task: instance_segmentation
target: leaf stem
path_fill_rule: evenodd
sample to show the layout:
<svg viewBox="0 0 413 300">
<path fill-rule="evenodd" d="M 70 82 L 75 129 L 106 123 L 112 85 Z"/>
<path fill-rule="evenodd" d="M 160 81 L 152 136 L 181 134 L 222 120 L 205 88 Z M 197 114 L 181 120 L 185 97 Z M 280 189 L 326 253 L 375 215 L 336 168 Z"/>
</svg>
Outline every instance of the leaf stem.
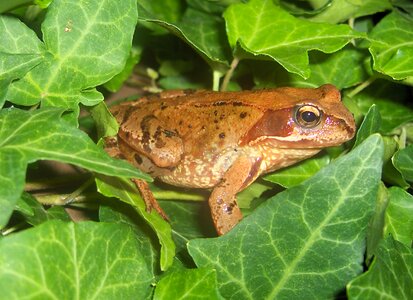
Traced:
<svg viewBox="0 0 413 300">
<path fill-rule="evenodd" d="M 230 68 L 227 72 L 223 80 L 220 91 L 224 91 L 226 90 L 230 80 L 233 74 L 233 73 L 239 62 L 240 61 L 238 57 L 234 57 L 233 61 L 231 63 Z"/>
<path fill-rule="evenodd" d="M 63 203 L 66 205 L 76 201 L 76 198 L 94 182 L 94 178 L 92 177 L 91 177 L 78 188 L 68 196 L 64 199 L 63 198 Z"/>
<path fill-rule="evenodd" d="M 376 76 L 373 76 L 358 86 L 350 92 L 349 92 L 348 96 L 351 98 L 353 97 L 374 82 L 377 78 Z"/>
<path fill-rule="evenodd" d="M 219 89 L 219 83 L 221 75 L 222 74 L 218 71 L 215 71 L 214 69 L 213 74 L 213 85 L 212 87 L 213 91 L 218 91 Z"/>
<path fill-rule="evenodd" d="M 26 226 L 25 222 L 21 222 L 23 223 L 19 223 L 13 226 L 3 230 L 1 230 L 1 235 L 4 236 L 5 236 L 16 231 L 25 227 Z"/>
</svg>

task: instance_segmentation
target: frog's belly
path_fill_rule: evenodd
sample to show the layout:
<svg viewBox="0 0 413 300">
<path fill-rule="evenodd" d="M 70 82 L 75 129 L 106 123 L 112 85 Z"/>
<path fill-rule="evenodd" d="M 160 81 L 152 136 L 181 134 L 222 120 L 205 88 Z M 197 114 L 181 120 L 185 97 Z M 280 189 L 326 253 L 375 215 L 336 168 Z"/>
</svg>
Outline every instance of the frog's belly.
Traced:
<svg viewBox="0 0 413 300">
<path fill-rule="evenodd" d="M 189 155 L 184 156 L 180 163 L 170 172 L 167 174 L 156 177 L 164 182 L 177 186 L 197 188 L 208 188 L 213 187 L 221 181 L 225 173 L 237 158 L 240 155 L 234 155 L 234 150 L 230 150 L 230 151 L 218 154 L 206 154 L 199 158 L 194 158 L 193 156 Z"/>
</svg>

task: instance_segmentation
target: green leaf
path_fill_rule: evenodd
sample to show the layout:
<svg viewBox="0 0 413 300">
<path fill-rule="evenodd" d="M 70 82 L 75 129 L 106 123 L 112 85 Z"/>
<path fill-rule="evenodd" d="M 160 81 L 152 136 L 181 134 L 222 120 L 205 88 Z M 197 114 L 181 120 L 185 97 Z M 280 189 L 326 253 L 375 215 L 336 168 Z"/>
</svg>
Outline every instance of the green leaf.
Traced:
<svg viewBox="0 0 413 300">
<path fill-rule="evenodd" d="M 409 145 L 409 146 L 396 152 L 393 158 L 393 164 L 396 168 L 402 175 L 406 181 L 413 182 L 413 145 Z"/>
<path fill-rule="evenodd" d="M 229 299 L 322 299 L 331 298 L 344 287 L 347 282 L 361 272 L 365 245 L 365 234 L 368 223 L 374 209 L 377 190 L 380 178 L 383 150 L 383 146 L 380 136 L 373 135 L 347 155 L 337 159 L 304 183 L 279 194 L 265 203 L 228 233 L 216 239 L 201 239 L 189 241 L 188 249 L 198 267 L 212 267 L 216 269 L 220 294 Z"/>
<path fill-rule="evenodd" d="M 383 240 L 378 250 L 374 261 L 368 271 L 351 282 L 349 284 L 347 288 L 349 299 L 396 299 L 400 300 L 404 299 L 408 300 L 413 298 L 413 254 L 412 249 L 395 240 L 391 236 Z"/>
<path fill-rule="evenodd" d="M 130 205 L 115 199 L 110 200 L 108 198 L 99 208 L 99 220 L 102 222 L 107 222 L 128 225 L 134 232 L 135 236 L 134 238 L 138 241 L 137 246 L 146 264 L 148 269 L 153 276 L 159 276 L 161 272 L 159 267 L 160 251 L 159 243 L 155 234 L 153 231 L 138 214 L 135 210 L 131 209 Z"/>
<path fill-rule="evenodd" d="M 267 61 L 263 62 L 254 62 L 253 67 L 255 83 L 260 87 L 286 86 L 309 87 L 317 87 L 326 83 L 334 84 L 337 88 L 341 89 L 350 87 L 369 79 L 364 62 L 368 55 L 367 51 L 355 48 L 351 46 L 346 47 L 332 54 L 327 54 L 320 52 L 309 52 L 309 66 L 311 73 L 310 77 L 306 80 L 296 74 L 290 73 L 276 63 L 270 64 Z"/>
<path fill-rule="evenodd" d="M 397 240 L 401 242 L 410 247 L 412 245 L 413 235 L 413 196 L 407 192 L 400 188 L 396 187 L 392 187 L 388 190 L 389 198 L 389 203 L 386 212 L 386 233 L 390 233 Z"/>
<path fill-rule="evenodd" d="M 139 61 L 141 59 L 142 47 L 132 47 L 124 68 L 120 73 L 116 75 L 109 81 L 104 85 L 106 89 L 110 90 L 108 91 L 114 92 L 118 91 L 123 85 L 133 72 L 133 70 L 135 66 Z"/>
<path fill-rule="evenodd" d="M 168 21 L 157 16 L 149 16 L 143 19 L 148 22 L 155 23 L 167 29 L 190 45 L 192 47 L 200 54 L 213 69 L 218 71 L 223 72 L 228 68 L 228 64 L 229 50 L 225 35 L 224 24 L 221 18 L 189 8 L 188 8 L 180 20 L 175 22 Z"/>
<path fill-rule="evenodd" d="M 42 28 L 43 37 L 48 55 L 44 56 L 42 63 L 36 66 L 20 80 L 14 82 L 10 87 L 7 97 L 13 103 L 24 105 L 32 105 L 41 101 L 42 105 L 65 107 L 77 111 L 77 105 L 82 99 L 83 92 L 107 81 L 122 70 L 128 56 L 137 19 L 136 1 L 128 0 L 117 2 L 106 0 L 77 1 L 73 0 L 54 0 L 49 7 Z"/>
<path fill-rule="evenodd" d="M 252 202 L 255 200 L 260 198 L 264 192 L 274 188 L 274 185 L 270 184 L 271 183 L 259 179 L 255 181 L 245 189 L 238 193 L 237 196 L 237 201 L 240 208 L 244 208 L 246 209 L 253 208 L 254 206 Z"/>
<path fill-rule="evenodd" d="M 22 193 L 25 179 L 25 172 L 28 164 L 38 160 L 56 160 L 77 165 L 102 174 L 151 179 L 149 177 L 127 163 L 111 158 L 84 133 L 78 129 L 71 126 L 60 118 L 64 109 L 47 108 L 33 111 L 25 111 L 14 108 L 0 110 L 0 113 L 0 166 L 0 228 L 6 224 L 17 201 Z"/>
<path fill-rule="evenodd" d="M 172 265 L 175 254 L 175 246 L 172 237 L 170 224 L 164 220 L 156 211 L 147 212 L 145 203 L 140 196 L 138 190 L 132 182 L 121 178 L 102 176 L 97 176 L 96 181 L 99 192 L 108 197 L 115 197 L 126 203 L 130 204 L 155 232 L 161 245 L 160 266 L 162 271 L 166 270 Z"/>
<path fill-rule="evenodd" d="M 96 124 L 97 133 L 99 138 L 111 136 L 114 136 L 118 133 L 119 125 L 116 120 L 111 114 L 106 104 L 102 102 L 98 104 L 90 109 L 90 113 L 92 117 Z"/>
<path fill-rule="evenodd" d="M 84 222 L 76 224 L 51 221 L 32 229 L 0 239 L 0 288 L 5 299 L 20 299 L 24 298 L 37 299 L 141 299 L 148 294 L 153 278 L 149 272 L 137 248 L 137 244 L 132 232 L 128 227 L 111 224 Z"/>
<path fill-rule="evenodd" d="M 354 144 L 354 147 L 358 146 L 358 145 L 372 134 L 376 133 L 379 131 L 381 124 L 381 118 L 380 113 L 376 105 L 372 105 L 365 116 L 362 123 L 359 128 L 357 132 L 356 140 Z"/>
<path fill-rule="evenodd" d="M 380 132 L 387 134 L 391 132 L 396 128 L 408 122 L 413 120 L 413 110 L 400 102 L 408 97 L 409 90 L 404 86 L 383 80 L 377 80 L 367 88 L 353 97 L 353 98 L 365 116 L 374 103 L 377 107 L 381 116 L 381 125 Z M 345 94 L 346 98 L 349 94 Z"/>
<path fill-rule="evenodd" d="M 342 48 L 353 39 L 364 36 L 354 31 L 348 25 L 341 25 L 319 24 L 293 17 L 281 8 L 273 3 L 269 0 L 252 0 L 245 4 L 236 4 L 232 5 L 225 11 L 224 16 L 227 26 L 227 34 L 231 47 L 235 49 L 238 44 L 247 52 L 251 54 L 247 58 L 258 56 L 271 60 L 275 60 L 290 72 L 295 73 L 305 78 L 310 77 L 310 72 L 307 52 L 310 50 L 318 50 L 327 53 L 332 53 Z M 243 56 L 238 53 L 236 56 Z"/>
<path fill-rule="evenodd" d="M 289 188 L 299 184 L 311 177 L 330 162 L 330 158 L 328 155 L 325 155 L 310 159 L 309 159 L 292 166 L 275 172 L 264 177 L 265 180 L 279 184 L 284 187 Z"/>
<path fill-rule="evenodd" d="M 53 206 L 46 210 L 34 197 L 29 194 L 24 192 L 21 197 L 18 203 L 23 203 L 29 207 L 31 211 L 29 212 L 16 209 L 21 212 L 27 222 L 32 225 L 38 225 L 49 220 L 57 219 L 63 221 L 69 221 L 71 220 L 68 214 L 67 214 L 62 206 Z"/>
<path fill-rule="evenodd" d="M 178 253 L 186 249 L 187 243 L 192 239 L 204 237 L 213 237 L 217 235 L 210 215 L 210 209 L 207 204 L 207 201 L 198 203 L 182 201 L 161 201 L 162 206 L 170 219 L 170 224 L 173 230 L 172 232 Z"/>
<path fill-rule="evenodd" d="M 369 48 L 373 58 L 373 69 L 379 72 L 388 75 L 397 80 L 404 79 L 410 76 L 413 76 L 413 19 L 407 17 L 396 11 L 394 11 L 383 18 L 374 28 L 370 34 L 371 45 Z"/>
<path fill-rule="evenodd" d="M 164 300 L 169 299 L 173 300 L 178 299 L 220 299 L 216 282 L 216 272 L 212 269 L 193 269 L 189 270 L 182 270 L 177 272 L 173 272 L 165 276 L 158 282 L 153 299 L 158 300 Z"/>
<path fill-rule="evenodd" d="M 388 194 L 387 189 L 382 181 L 379 186 L 375 208 L 374 214 L 370 220 L 367 233 L 367 238 L 366 261 L 369 263 L 378 246 L 380 242 L 383 238 L 384 230 L 384 224 L 385 214 L 389 199 L 388 198 Z"/>
<path fill-rule="evenodd" d="M 340 23 L 345 21 L 351 18 L 357 18 L 363 16 L 369 15 L 388 10 L 392 9 L 391 1 L 385 0 L 335 0 L 330 3 L 327 8 L 320 13 L 310 18 L 310 20 L 317 22 Z M 324 3 L 326 1 L 321 1 Z"/>
<path fill-rule="evenodd" d="M 8 87 L 11 82 L 22 77 L 31 69 L 42 61 L 44 52 L 43 45 L 34 32 L 18 19 L 8 16 L 0 15 L 0 90 L 0 108 L 2 107 L 6 96 Z"/>
</svg>

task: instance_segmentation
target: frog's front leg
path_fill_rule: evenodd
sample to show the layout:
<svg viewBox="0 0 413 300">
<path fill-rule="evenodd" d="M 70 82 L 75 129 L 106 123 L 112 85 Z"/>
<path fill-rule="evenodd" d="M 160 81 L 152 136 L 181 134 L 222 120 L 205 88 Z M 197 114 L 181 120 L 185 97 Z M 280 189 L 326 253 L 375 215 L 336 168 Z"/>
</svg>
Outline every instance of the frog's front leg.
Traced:
<svg viewBox="0 0 413 300">
<path fill-rule="evenodd" d="M 209 204 L 213 221 L 217 232 L 220 235 L 224 234 L 233 228 L 242 218 L 242 214 L 236 200 L 236 194 L 253 182 L 258 175 L 259 169 L 261 162 L 261 158 L 252 158 L 240 156 L 227 171 L 220 182 L 213 190 L 209 198 Z"/>
</svg>

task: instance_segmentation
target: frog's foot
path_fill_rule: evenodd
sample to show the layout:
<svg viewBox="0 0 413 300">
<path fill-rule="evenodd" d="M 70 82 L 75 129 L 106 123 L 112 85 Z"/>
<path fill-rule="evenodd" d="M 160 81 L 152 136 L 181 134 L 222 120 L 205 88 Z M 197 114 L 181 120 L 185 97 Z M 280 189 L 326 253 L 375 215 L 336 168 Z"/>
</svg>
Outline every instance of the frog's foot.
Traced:
<svg viewBox="0 0 413 300">
<path fill-rule="evenodd" d="M 143 180 L 139 179 L 132 179 L 139 191 L 143 200 L 144 200 L 146 206 L 146 210 L 149 214 L 153 208 L 164 220 L 169 221 L 168 217 L 159 204 L 153 195 L 151 191 L 147 182 Z"/>
</svg>

